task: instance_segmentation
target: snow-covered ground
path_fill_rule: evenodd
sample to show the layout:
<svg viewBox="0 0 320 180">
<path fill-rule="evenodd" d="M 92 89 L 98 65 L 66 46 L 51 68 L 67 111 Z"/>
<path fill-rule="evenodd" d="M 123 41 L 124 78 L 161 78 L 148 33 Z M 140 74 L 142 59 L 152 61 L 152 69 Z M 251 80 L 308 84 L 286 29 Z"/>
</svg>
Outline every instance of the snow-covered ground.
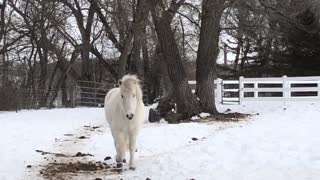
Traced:
<svg viewBox="0 0 320 180">
<path fill-rule="evenodd" d="M 126 171 L 119 174 L 106 175 L 103 171 L 92 174 L 79 173 L 76 177 L 74 173 L 68 178 L 79 179 L 144 179 L 149 178 L 153 180 L 172 179 L 182 180 L 191 179 L 204 180 L 208 179 L 231 180 L 267 180 L 271 179 L 280 180 L 299 180 L 304 179 L 317 180 L 320 176 L 320 103 L 304 102 L 294 102 L 285 104 L 278 102 L 261 102 L 242 105 L 219 106 L 218 109 L 222 112 L 229 108 L 234 112 L 259 113 L 242 122 L 224 123 L 220 122 L 212 123 L 196 123 L 174 124 L 157 123 L 153 124 L 146 123 L 141 132 L 138 147 L 138 168 L 134 171 Z M 39 174 L 39 170 L 48 163 L 44 156 L 34 150 L 40 150 L 71 155 L 78 152 L 89 153 L 94 156 L 78 158 L 81 160 L 103 161 L 106 156 L 114 157 L 115 152 L 111 135 L 104 118 L 103 109 L 95 108 L 77 108 L 75 109 L 61 109 L 12 112 L 0 112 L 0 180 L 44 179 Z M 97 130 L 91 130 L 84 128 L 98 126 Z M 82 135 L 89 139 L 77 139 Z M 104 162 L 113 163 L 113 159 Z M 74 136 L 65 136 L 70 133 Z M 196 142 L 191 138 L 197 138 Z M 26 167 L 31 164 L 31 168 Z"/>
</svg>

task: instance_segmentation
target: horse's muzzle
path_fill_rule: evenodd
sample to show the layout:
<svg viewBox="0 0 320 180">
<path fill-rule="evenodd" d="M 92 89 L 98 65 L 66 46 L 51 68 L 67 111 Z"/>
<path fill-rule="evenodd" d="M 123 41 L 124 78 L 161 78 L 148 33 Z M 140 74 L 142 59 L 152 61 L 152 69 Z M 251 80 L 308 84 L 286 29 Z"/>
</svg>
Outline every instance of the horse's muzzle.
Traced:
<svg viewBox="0 0 320 180">
<path fill-rule="evenodd" d="M 130 120 L 132 120 L 134 116 L 134 114 L 132 113 L 128 114 L 125 116 Z"/>
</svg>

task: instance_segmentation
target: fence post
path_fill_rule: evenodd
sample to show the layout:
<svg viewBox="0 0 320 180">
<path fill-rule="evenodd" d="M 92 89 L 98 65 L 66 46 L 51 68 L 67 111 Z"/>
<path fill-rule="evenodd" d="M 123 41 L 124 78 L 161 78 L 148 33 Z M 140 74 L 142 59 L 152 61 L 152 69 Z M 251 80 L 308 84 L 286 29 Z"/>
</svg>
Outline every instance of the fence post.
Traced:
<svg viewBox="0 0 320 180">
<path fill-rule="evenodd" d="M 254 91 L 254 98 L 258 98 L 258 89 L 257 91 L 258 86 L 258 82 L 255 82 L 254 85 L 255 90 Z"/>
<path fill-rule="evenodd" d="M 283 94 L 284 102 L 287 100 L 288 96 L 288 90 L 287 77 L 285 74 L 283 77 L 282 75 L 282 79 L 283 83 L 282 81 L 283 87 Z"/>
<path fill-rule="evenodd" d="M 243 80 L 244 82 L 244 78 L 245 77 L 241 76 L 239 78 L 239 104 L 241 105 L 243 102 L 244 95 L 243 88 L 244 90 L 244 85 Z"/>
<path fill-rule="evenodd" d="M 318 91 L 318 95 L 317 93 L 319 99 L 320 97 L 320 80 L 318 80 L 318 85 L 317 83 Z"/>
<path fill-rule="evenodd" d="M 216 86 L 215 94 L 216 100 L 217 102 L 222 104 L 222 80 L 223 79 L 219 78 L 218 79 L 214 81 L 214 83 Z"/>
</svg>

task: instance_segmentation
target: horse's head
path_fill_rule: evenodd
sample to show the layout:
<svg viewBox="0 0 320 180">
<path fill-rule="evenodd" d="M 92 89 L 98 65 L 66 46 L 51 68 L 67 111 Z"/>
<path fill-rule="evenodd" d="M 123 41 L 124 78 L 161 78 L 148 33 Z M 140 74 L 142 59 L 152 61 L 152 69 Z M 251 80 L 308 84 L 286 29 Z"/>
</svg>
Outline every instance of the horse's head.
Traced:
<svg viewBox="0 0 320 180">
<path fill-rule="evenodd" d="M 120 81 L 119 79 L 119 84 L 122 102 L 124 112 L 127 119 L 132 120 L 134 116 L 136 111 L 137 105 L 139 98 L 142 98 L 142 94 L 140 86 L 140 81 L 136 76 L 132 75 L 125 75 Z"/>
</svg>

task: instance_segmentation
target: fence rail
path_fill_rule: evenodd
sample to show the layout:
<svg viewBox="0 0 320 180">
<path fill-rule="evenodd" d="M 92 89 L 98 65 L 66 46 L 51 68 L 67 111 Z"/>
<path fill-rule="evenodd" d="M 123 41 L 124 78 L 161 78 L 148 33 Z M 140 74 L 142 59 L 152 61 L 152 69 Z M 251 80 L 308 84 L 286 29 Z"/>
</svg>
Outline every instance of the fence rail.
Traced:
<svg viewBox="0 0 320 180">
<path fill-rule="evenodd" d="M 236 103 L 241 104 L 246 101 L 316 101 L 320 100 L 320 76 L 300 77 L 290 77 L 284 76 L 282 77 L 253 78 L 248 78 L 240 77 L 239 80 L 224 80 L 220 79 L 216 80 L 217 86 L 221 88 L 217 88 L 218 92 L 217 96 L 218 102 L 221 102 L 223 104 L 232 103 Z"/>
<path fill-rule="evenodd" d="M 246 101 L 320 101 L 320 76 L 298 77 L 290 77 L 284 76 L 282 77 L 253 78 L 239 77 L 239 80 L 225 80 L 219 79 L 215 80 L 215 87 L 216 102 L 224 104 L 241 104 Z M 189 85 L 194 85 L 197 83 L 194 81 L 189 81 Z"/>
<path fill-rule="evenodd" d="M 104 105 L 105 96 L 108 91 L 115 86 L 113 83 L 107 84 L 94 82 L 88 81 L 78 81 L 77 83 L 76 92 L 77 96 L 76 103 L 77 106 L 88 106 L 99 107 L 103 107 Z M 146 104 L 148 97 L 148 93 L 146 89 L 143 89 L 143 99 Z"/>
<path fill-rule="evenodd" d="M 77 94 L 76 105 L 79 106 L 85 106 L 102 107 L 104 103 L 104 99 L 107 92 L 112 88 L 113 88 L 113 84 L 109 84 L 101 83 L 90 81 L 77 81 L 76 94 Z"/>
<path fill-rule="evenodd" d="M 0 86 L 0 111 L 5 111 L 27 109 L 38 109 L 44 107 L 48 108 L 59 107 L 74 107 L 78 106 L 93 107 L 103 107 L 106 94 L 110 89 L 115 87 L 115 83 L 101 83 L 90 81 L 77 81 L 77 82 L 67 87 L 61 88 L 59 90 L 55 90 L 49 89 L 50 90 L 35 89 L 25 88 L 3 87 Z M 148 92 L 145 87 L 143 90 L 143 100 L 146 105 L 148 101 Z"/>
</svg>

